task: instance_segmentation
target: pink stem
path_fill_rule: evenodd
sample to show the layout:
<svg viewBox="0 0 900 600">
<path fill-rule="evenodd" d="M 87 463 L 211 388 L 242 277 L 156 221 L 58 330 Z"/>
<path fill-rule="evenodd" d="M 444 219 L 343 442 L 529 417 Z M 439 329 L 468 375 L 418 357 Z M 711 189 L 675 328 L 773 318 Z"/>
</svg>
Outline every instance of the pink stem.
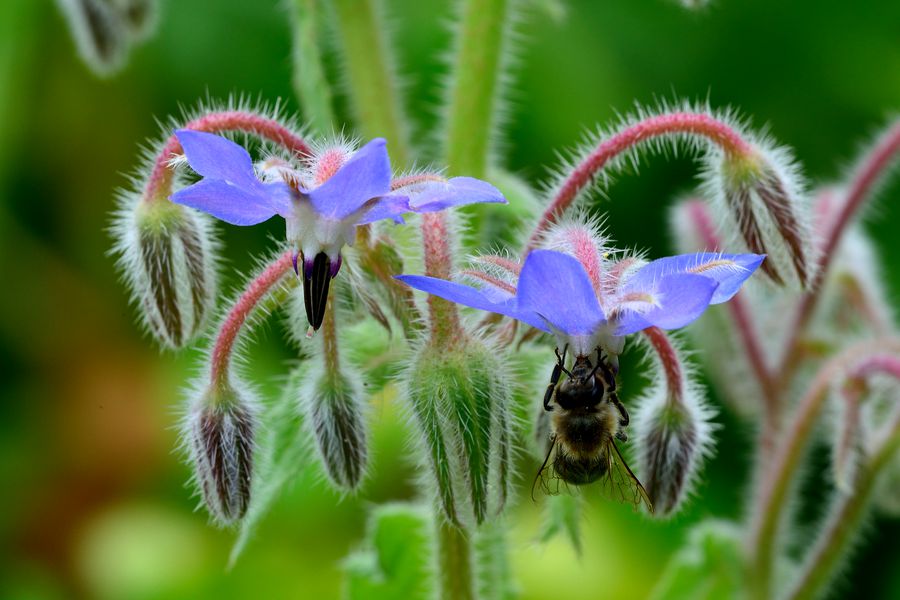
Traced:
<svg viewBox="0 0 900 600">
<path fill-rule="evenodd" d="M 858 364 L 850 374 L 850 378 L 860 380 L 870 377 L 875 374 L 884 374 L 889 375 L 900 381 L 900 357 L 890 354 L 879 354 L 870 356 Z"/>
<path fill-rule="evenodd" d="M 242 111 L 224 111 L 210 113 L 186 123 L 183 128 L 192 130 L 208 132 L 241 131 L 251 133 L 274 142 L 297 154 L 308 155 L 311 151 L 306 141 L 276 121 L 259 115 Z M 156 159 L 144 193 L 144 198 L 150 201 L 167 199 L 170 194 L 173 172 L 169 165 L 172 158 L 183 152 L 181 145 L 173 134 L 167 141 Z"/>
<path fill-rule="evenodd" d="M 665 332 L 656 327 L 650 327 L 642 331 L 656 352 L 662 366 L 666 378 L 668 393 L 667 397 L 669 402 L 680 405 L 684 388 L 683 374 L 677 352 Z"/>
<path fill-rule="evenodd" d="M 432 277 L 450 280 L 453 266 L 452 253 L 450 246 L 450 234 L 446 214 L 442 212 L 423 213 L 421 220 L 421 226 L 425 264 L 425 274 Z M 431 327 L 432 343 L 445 344 L 454 342 L 463 334 L 457 308 L 454 303 L 434 295 L 428 295 L 429 316 Z"/>
<path fill-rule="evenodd" d="M 747 305 L 745 292 L 741 291 L 727 303 L 728 308 L 745 349 L 751 367 L 755 373 L 761 389 L 766 410 L 766 420 L 763 442 L 769 449 L 774 443 L 774 434 L 777 427 L 778 401 L 772 374 L 764 357 L 764 352 Z M 716 234 L 706 205 L 701 200 L 688 200 L 687 209 L 707 250 L 718 251 L 720 247 L 720 240 Z"/>
<path fill-rule="evenodd" d="M 839 214 L 832 222 L 825 239 L 815 280 L 809 291 L 802 297 L 792 324 L 785 348 L 785 356 L 794 356 L 802 333 L 814 312 L 821 294 L 820 289 L 833 259 L 844 232 L 867 198 L 870 197 L 880 178 L 885 175 L 891 163 L 900 152 L 900 121 L 892 125 L 862 162 L 855 174 L 849 186 Z M 780 385 L 786 385 L 799 361 L 790 360 L 784 362 L 779 379 Z"/>
<path fill-rule="evenodd" d="M 233 347 L 242 327 L 257 305 L 274 286 L 278 284 L 282 277 L 293 269 L 293 253 L 289 251 L 282 255 L 272 263 L 255 279 L 248 286 L 228 314 L 219 332 L 212 352 L 210 376 L 213 386 L 217 388 L 228 384 L 227 378 Z"/>
<path fill-rule="evenodd" d="M 686 113 L 681 112 L 658 115 L 648 118 L 621 131 L 604 141 L 577 166 L 571 172 L 559 189 L 549 206 L 544 212 L 527 245 L 526 252 L 535 246 L 544 230 L 555 222 L 569 207 L 581 191 L 593 181 L 597 173 L 607 165 L 612 159 L 642 142 L 655 137 L 674 134 L 691 134 L 705 137 L 722 148 L 725 153 L 733 156 L 752 154 L 753 148 L 737 132 L 726 124 L 705 113 Z"/>
</svg>

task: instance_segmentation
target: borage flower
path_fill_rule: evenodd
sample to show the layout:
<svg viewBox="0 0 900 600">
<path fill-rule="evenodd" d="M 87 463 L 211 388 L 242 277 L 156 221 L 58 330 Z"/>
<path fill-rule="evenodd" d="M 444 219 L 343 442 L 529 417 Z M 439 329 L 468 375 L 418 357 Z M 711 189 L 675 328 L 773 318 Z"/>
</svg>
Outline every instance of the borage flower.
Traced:
<svg viewBox="0 0 900 600">
<path fill-rule="evenodd" d="M 604 350 L 612 361 L 621 353 L 626 335 L 654 326 L 664 329 L 678 329 L 697 319 L 709 305 L 727 301 L 735 295 L 742 284 L 762 263 L 765 255 L 704 253 L 668 257 L 646 263 L 630 258 L 615 262 L 607 261 L 601 273 L 587 268 L 577 259 L 565 253 L 549 250 L 536 250 L 529 253 L 515 281 L 516 263 L 501 260 L 495 261 L 513 277 L 503 279 L 484 273 L 468 272 L 483 285 L 476 287 L 426 276 L 402 275 L 397 277 L 412 287 L 460 304 L 512 317 L 557 337 L 559 347 L 568 346 L 578 356 L 589 356 L 597 348 Z"/>
<path fill-rule="evenodd" d="M 189 164 L 204 179 L 173 194 L 172 201 L 206 212 L 230 224 L 243 226 L 256 225 L 278 214 L 286 220 L 287 240 L 295 248 L 294 265 L 299 274 L 298 258 L 302 263 L 306 313 L 312 329 L 319 329 L 323 319 L 330 281 L 340 271 L 342 246 L 353 243 L 357 226 L 389 218 L 402 224 L 402 213 L 436 211 L 455 206 L 483 202 L 507 202 L 497 189 L 483 181 L 462 177 L 448 179 L 431 174 L 401 178 L 392 184 L 392 174 L 385 139 L 375 138 L 357 151 L 340 144 L 323 148 L 297 165 L 289 161 L 269 160 L 262 168 L 262 181 L 257 175 L 251 157 L 243 147 L 221 136 L 190 130 L 178 130 L 176 134 Z"/>
</svg>

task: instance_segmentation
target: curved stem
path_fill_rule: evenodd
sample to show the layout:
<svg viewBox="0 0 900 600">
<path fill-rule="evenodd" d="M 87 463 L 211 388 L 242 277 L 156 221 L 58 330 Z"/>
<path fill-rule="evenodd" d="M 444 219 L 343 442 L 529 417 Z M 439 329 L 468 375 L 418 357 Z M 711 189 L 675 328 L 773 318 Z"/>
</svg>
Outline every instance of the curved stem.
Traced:
<svg viewBox="0 0 900 600">
<path fill-rule="evenodd" d="M 421 220 L 421 227 L 425 265 L 425 274 L 432 277 L 450 280 L 453 266 L 448 217 L 445 212 L 423 213 Z M 463 335 L 457 304 L 434 295 L 428 295 L 428 301 L 431 342 L 441 347 L 455 344 Z"/>
<path fill-rule="evenodd" d="M 791 600 L 806 600 L 820 597 L 824 588 L 834 577 L 842 556 L 859 530 L 868 508 L 870 499 L 879 475 L 885 466 L 888 465 L 900 446 L 900 418 L 894 422 L 886 440 L 862 469 L 856 480 L 853 494 L 837 493 L 837 497 L 833 502 L 826 521 L 817 540 L 814 544 L 801 569 L 801 575 L 794 585 L 787 597 Z"/>
<path fill-rule="evenodd" d="M 272 263 L 256 278 L 252 281 L 228 313 L 218 333 L 211 355 L 210 377 L 213 387 L 221 387 L 228 384 L 228 371 L 235 342 L 244 324 L 262 299 L 282 280 L 283 276 L 292 271 L 293 267 L 293 253 L 289 251 L 281 255 Z"/>
<path fill-rule="evenodd" d="M 681 405 L 684 388 L 683 375 L 677 352 L 666 333 L 662 330 L 654 326 L 641 331 L 648 340 L 655 351 L 665 374 L 667 393 L 667 402 L 677 405 Z"/>
<path fill-rule="evenodd" d="M 483 178 L 488 166 L 491 140 L 501 79 L 504 45 L 509 29 L 507 16 L 509 0 L 467 0 L 463 3 L 461 21 L 456 40 L 456 54 L 451 72 L 453 76 L 448 97 L 446 132 L 446 161 L 451 173 Z"/>
<path fill-rule="evenodd" d="M 900 352 L 900 338 L 886 338 L 881 340 L 860 342 L 850 347 L 824 365 L 801 400 L 791 422 L 785 432 L 782 443 L 765 467 L 758 484 L 754 503 L 755 513 L 749 529 L 749 548 L 751 555 L 751 579 L 755 585 L 758 598 L 768 598 L 776 538 L 783 515 L 788 506 L 788 493 L 792 482 L 796 480 L 800 461 L 830 388 L 835 379 L 845 373 L 848 367 L 865 362 L 868 358 L 888 352 Z"/>
<path fill-rule="evenodd" d="M 310 154 L 310 148 L 304 139 L 274 120 L 245 111 L 224 111 L 210 113 L 186 123 L 182 128 L 208 132 L 240 131 L 254 134 L 271 141 L 297 154 Z M 156 159 L 143 196 L 146 201 L 162 201 L 167 200 L 171 192 L 173 172 L 169 165 L 172 158 L 183 151 L 176 137 L 171 135 Z"/>
<path fill-rule="evenodd" d="M 794 356 L 801 342 L 800 338 L 816 308 L 821 294 L 821 288 L 845 231 L 865 203 L 873 194 L 879 182 L 888 171 L 891 164 L 900 154 L 900 120 L 892 125 L 876 144 L 872 150 L 860 163 L 848 187 L 838 215 L 831 223 L 824 242 L 815 279 L 808 292 L 802 297 L 791 325 L 785 348 L 785 357 Z M 799 361 L 789 360 L 784 362 L 778 378 L 779 385 L 783 387 L 788 384 Z"/>
<path fill-rule="evenodd" d="M 599 172 L 613 159 L 641 143 L 653 138 L 669 135 L 687 134 L 705 137 L 728 155 L 748 155 L 754 152 L 752 146 L 741 137 L 739 133 L 726 124 L 705 113 L 691 113 L 679 112 L 659 115 L 645 119 L 620 131 L 603 141 L 572 170 L 560 186 L 549 206 L 545 211 L 530 237 L 526 250 L 532 249 L 540 238 L 541 234 L 565 212 L 584 188 L 592 183 Z"/>
</svg>

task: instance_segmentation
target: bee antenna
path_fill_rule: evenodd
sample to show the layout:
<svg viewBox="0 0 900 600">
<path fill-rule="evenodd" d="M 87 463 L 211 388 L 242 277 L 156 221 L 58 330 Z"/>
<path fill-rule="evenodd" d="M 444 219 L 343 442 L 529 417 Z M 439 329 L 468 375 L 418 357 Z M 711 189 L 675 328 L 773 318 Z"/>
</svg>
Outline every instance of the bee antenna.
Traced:
<svg viewBox="0 0 900 600">
<path fill-rule="evenodd" d="M 549 449 L 545 458 L 541 466 L 536 475 L 532 486 L 531 493 L 532 502 L 536 502 L 534 493 L 536 485 L 548 463 L 551 454 L 555 446 L 556 441 L 556 437 L 554 434 L 550 439 Z"/>
</svg>

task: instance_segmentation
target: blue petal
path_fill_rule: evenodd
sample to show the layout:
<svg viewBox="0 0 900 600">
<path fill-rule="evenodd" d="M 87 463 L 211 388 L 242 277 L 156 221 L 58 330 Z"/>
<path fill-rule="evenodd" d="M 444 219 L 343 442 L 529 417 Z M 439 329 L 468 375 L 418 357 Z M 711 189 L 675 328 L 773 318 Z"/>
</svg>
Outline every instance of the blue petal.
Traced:
<svg viewBox="0 0 900 600">
<path fill-rule="evenodd" d="M 387 195 L 390 191 L 391 171 L 389 159 L 386 149 L 386 141 L 381 138 L 376 138 L 354 153 L 350 160 L 345 164 L 330 178 L 320 186 L 307 193 L 316 212 L 328 218 L 340 220 L 361 209 L 366 202 L 374 198 Z"/>
<path fill-rule="evenodd" d="M 174 132 L 192 169 L 204 177 L 226 181 L 237 186 L 252 189 L 260 185 L 253 169 L 251 157 L 243 147 L 221 136 L 203 132 L 183 129 Z"/>
<path fill-rule="evenodd" d="M 410 193 L 410 205 L 413 211 L 421 213 L 439 211 L 450 207 L 478 203 L 507 203 L 507 201 L 497 188 L 486 182 L 471 177 L 454 177 L 445 182 L 435 181 L 430 181 L 415 187 L 415 191 Z"/>
<path fill-rule="evenodd" d="M 206 212 L 217 218 L 234 225 L 254 225 L 270 218 L 277 213 L 277 203 L 273 202 L 272 197 L 291 193 L 288 187 L 284 184 L 279 195 L 275 188 L 265 186 L 258 194 L 230 184 L 225 181 L 213 179 L 205 179 L 195 184 L 180 190 L 171 196 L 171 201 Z"/>
<path fill-rule="evenodd" d="M 628 283 L 626 293 L 646 293 L 652 295 L 658 304 L 648 311 L 640 313 L 627 309 L 617 316 L 616 335 L 624 335 L 636 332 L 651 326 L 655 326 L 665 329 L 674 329 L 682 327 L 692 322 L 700 316 L 709 305 L 719 284 L 712 278 L 694 274 L 683 273 L 664 276 L 653 284 L 652 288 L 639 288 L 633 277 Z"/>
<path fill-rule="evenodd" d="M 730 300 L 739 290 L 744 281 L 749 278 L 765 259 L 765 255 L 748 254 L 697 253 L 662 258 L 651 262 L 640 269 L 626 283 L 628 286 L 634 281 L 638 287 L 645 287 L 667 275 L 682 273 L 700 275 L 714 280 L 719 284 L 710 303 L 717 304 Z"/>
<path fill-rule="evenodd" d="M 357 223 L 360 225 L 369 223 L 388 218 L 392 219 L 397 223 L 403 223 L 404 221 L 401 215 L 410 211 L 409 200 L 406 196 L 399 196 L 389 195 L 375 200 L 370 208 L 364 210 Z"/>
<path fill-rule="evenodd" d="M 589 335 L 595 331 L 605 318 L 592 285 L 582 265 L 577 259 L 559 252 L 544 250 L 535 250 L 528 254 L 520 275 L 517 290 L 519 305 L 522 310 L 535 312 L 548 321 L 556 329 L 570 335 Z"/>
</svg>

